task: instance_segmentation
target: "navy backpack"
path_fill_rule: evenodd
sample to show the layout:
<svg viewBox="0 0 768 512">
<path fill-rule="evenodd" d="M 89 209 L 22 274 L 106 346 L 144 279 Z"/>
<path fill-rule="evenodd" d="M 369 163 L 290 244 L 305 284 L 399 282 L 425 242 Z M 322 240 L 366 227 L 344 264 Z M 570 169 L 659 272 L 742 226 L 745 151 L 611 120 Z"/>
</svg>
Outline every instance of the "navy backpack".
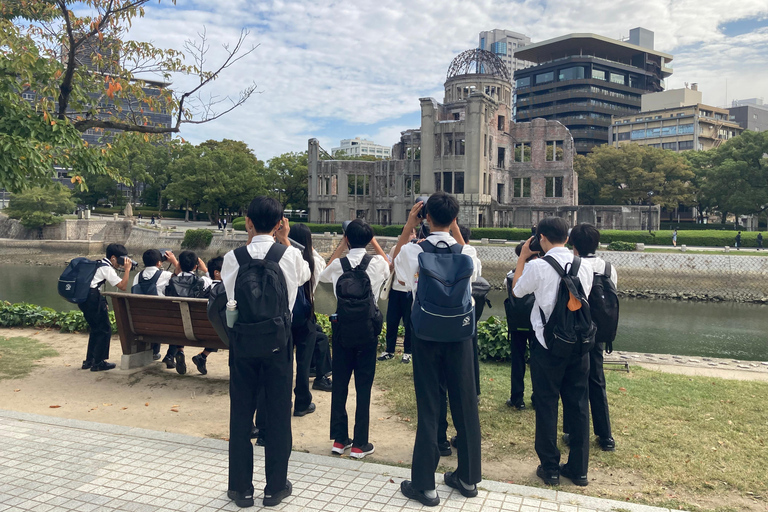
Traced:
<svg viewBox="0 0 768 512">
<path fill-rule="evenodd" d="M 145 279 L 142 272 L 139 274 L 138 283 L 131 288 L 131 294 L 155 295 L 154 296 L 158 295 L 157 286 L 157 282 L 163 270 L 157 270 L 151 278 Z"/>
<path fill-rule="evenodd" d="M 82 257 L 72 259 L 61 275 L 58 281 L 58 294 L 71 303 L 80 304 L 86 302 L 90 291 L 90 286 L 97 269 L 108 264 L 101 260 L 95 261 Z"/>
</svg>

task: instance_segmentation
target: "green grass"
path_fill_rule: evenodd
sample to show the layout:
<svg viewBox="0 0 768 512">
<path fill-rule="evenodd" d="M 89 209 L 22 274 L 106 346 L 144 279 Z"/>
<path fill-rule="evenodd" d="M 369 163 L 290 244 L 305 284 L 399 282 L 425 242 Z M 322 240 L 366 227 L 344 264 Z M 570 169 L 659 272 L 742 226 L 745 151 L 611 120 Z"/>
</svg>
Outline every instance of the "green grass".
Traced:
<svg viewBox="0 0 768 512">
<path fill-rule="evenodd" d="M 692 250 L 688 247 L 684 253 L 680 249 L 670 248 L 648 248 L 646 247 L 643 252 L 658 253 L 690 254 L 724 255 L 735 256 L 757 256 L 764 257 L 768 256 L 768 251 L 757 251 L 750 247 L 751 250 L 740 251 L 733 248 L 727 253 L 723 250 Z"/>
<path fill-rule="evenodd" d="M 31 338 L 21 337 L 5 338 L 7 337 L 0 337 L 0 380 L 20 378 L 27 376 L 32 369 L 36 366 L 37 361 L 45 357 L 52 357 L 59 356 L 57 352 L 46 344 Z"/>
<path fill-rule="evenodd" d="M 670 494 L 680 495 L 673 501 L 687 508 L 699 508 L 691 503 L 685 503 L 685 496 L 716 498 L 735 494 L 748 498 L 759 495 L 763 501 L 768 497 L 768 474 L 763 463 L 768 459 L 768 383 L 675 375 L 633 367 L 631 374 L 606 370 L 607 388 L 614 437 L 617 443 L 617 452 L 601 452 L 593 442 L 590 457 L 590 466 L 640 475 L 647 485 L 640 500 L 659 505 L 670 502 Z M 510 392 L 509 365 L 481 362 L 481 402 L 479 407 L 485 460 L 510 461 L 525 459 L 536 460 L 534 447 L 535 413 L 530 408 L 522 412 L 509 409 L 505 404 Z M 387 390 L 385 395 L 395 413 L 411 419 L 410 425 L 415 428 L 416 413 L 411 364 L 378 364 L 376 377 L 377 385 Z M 530 380 L 526 374 L 526 403 L 530 404 Z M 626 496 L 610 496 L 622 500 Z"/>
</svg>

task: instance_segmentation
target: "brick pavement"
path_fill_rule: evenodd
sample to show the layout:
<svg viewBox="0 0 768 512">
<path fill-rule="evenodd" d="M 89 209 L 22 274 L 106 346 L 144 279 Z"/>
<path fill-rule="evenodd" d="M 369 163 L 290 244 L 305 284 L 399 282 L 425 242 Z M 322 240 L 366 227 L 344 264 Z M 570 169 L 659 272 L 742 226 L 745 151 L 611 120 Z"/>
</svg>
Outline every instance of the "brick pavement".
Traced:
<svg viewBox="0 0 768 512">
<path fill-rule="evenodd" d="M 0 511 L 32 511 L 39 512 L 73 510 L 80 512 L 123 510 L 139 512 L 202 511 L 229 511 L 240 510 L 226 498 L 227 474 L 227 445 L 225 441 L 156 431 L 0 410 Z M 440 507 L 429 508 L 405 499 L 399 492 L 400 482 L 411 474 L 409 469 L 335 457 L 293 452 L 288 474 L 293 484 L 293 495 L 273 510 L 296 512 L 317 510 L 340 512 L 362 511 L 389 512 L 424 510 L 451 512 L 467 511 L 572 512 L 670 512 L 666 509 L 583 496 L 562 491 L 483 481 L 477 498 L 467 499 L 444 485 L 439 485 Z M 256 505 L 252 510 L 260 509 L 263 484 L 263 449 L 256 447 L 254 480 Z"/>
</svg>

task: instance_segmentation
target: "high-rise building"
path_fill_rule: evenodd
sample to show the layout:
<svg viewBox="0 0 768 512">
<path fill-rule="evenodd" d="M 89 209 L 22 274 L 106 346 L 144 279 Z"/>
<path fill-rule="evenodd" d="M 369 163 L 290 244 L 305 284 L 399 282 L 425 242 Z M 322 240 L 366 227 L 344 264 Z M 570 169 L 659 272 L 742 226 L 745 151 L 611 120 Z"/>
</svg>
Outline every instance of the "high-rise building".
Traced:
<svg viewBox="0 0 768 512">
<path fill-rule="evenodd" d="M 374 156 L 378 158 L 389 158 L 391 154 L 391 147 L 379 145 L 372 141 L 357 137 L 353 139 L 345 139 L 340 141 L 340 146 L 331 149 L 332 154 L 335 154 L 340 151 L 348 156 Z"/>
<path fill-rule="evenodd" d="M 741 100 L 734 100 L 729 110 L 729 120 L 738 123 L 743 129 L 754 131 L 764 131 L 768 130 L 768 105 L 764 104 L 762 98 L 752 98 Z"/>
<path fill-rule="evenodd" d="M 497 55 L 506 66 L 512 76 L 516 70 L 526 67 L 528 63 L 519 60 L 515 55 L 517 49 L 526 45 L 531 44 L 531 39 L 523 34 L 509 30 L 497 29 L 480 32 L 478 48 L 484 50 L 489 51 Z"/>
<path fill-rule="evenodd" d="M 530 67 L 517 70 L 514 74 L 516 81 L 516 120 L 527 121 L 537 118 L 560 121 L 569 128 L 573 137 L 576 151 L 581 154 L 589 152 L 594 146 L 608 143 L 612 116 L 624 116 L 640 111 L 642 94 L 663 91 L 665 79 L 673 73 L 668 63 L 673 59 L 671 55 L 654 50 L 653 32 L 642 28 L 631 29 L 628 41 L 621 41 L 590 33 L 570 34 L 518 48 L 514 57 L 533 63 Z"/>
</svg>

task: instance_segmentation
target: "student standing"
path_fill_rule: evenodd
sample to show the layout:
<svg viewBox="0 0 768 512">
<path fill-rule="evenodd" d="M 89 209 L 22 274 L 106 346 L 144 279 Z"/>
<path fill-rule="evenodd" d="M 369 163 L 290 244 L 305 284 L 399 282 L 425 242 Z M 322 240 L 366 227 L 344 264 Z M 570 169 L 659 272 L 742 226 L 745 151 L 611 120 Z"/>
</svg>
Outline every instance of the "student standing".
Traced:
<svg viewBox="0 0 768 512">
<path fill-rule="evenodd" d="M 332 282 L 337 300 L 337 314 L 332 318 L 333 336 L 333 374 L 330 437 L 333 442 L 332 453 L 342 454 L 351 447 L 350 457 L 362 458 L 374 452 L 374 445 L 369 442 L 369 424 L 371 391 L 375 373 L 378 339 L 383 323 L 382 315 L 375 303 L 380 291 L 390 272 L 386 256 L 374 237 L 372 227 L 360 219 L 354 219 L 346 228 L 343 239 L 334 252 L 326 268 L 320 275 L 320 282 Z M 353 373 L 355 377 L 356 403 L 354 437 L 350 439 L 346 406 L 349 383 Z M 377 254 L 373 256 L 366 254 L 366 246 L 371 243 Z M 346 257 L 341 256 L 348 247 L 349 251 Z"/>
<path fill-rule="evenodd" d="M 291 425 L 291 397 L 293 349 L 290 337 L 290 317 L 299 287 L 310 279 L 310 270 L 300 251 L 291 245 L 288 239 L 289 225 L 281 204 L 273 198 L 258 196 L 250 203 L 246 219 L 246 229 L 252 238 L 248 246 L 226 253 L 221 273 L 229 303 L 237 306 L 237 318 L 231 329 L 229 358 L 230 374 L 230 425 L 228 497 L 241 507 L 253 506 L 253 447 L 250 441 L 259 385 L 263 381 L 266 421 L 269 434 L 265 440 L 265 463 L 266 483 L 263 502 L 264 506 L 276 506 L 293 491 L 287 473 L 292 444 Z"/>
<path fill-rule="evenodd" d="M 412 351 L 412 331 L 410 321 L 410 317 L 412 301 L 409 297 L 405 286 L 401 284 L 395 275 L 393 279 L 392 286 L 389 294 L 386 319 L 386 348 L 377 359 L 380 361 L 386 361 L 394 358 L 395 349 L 401 318 L 403 323 L 405 332 L 403 350 L 402 363 L 410 363 Z M 409 241 L 417 237 L 414 229 Z M 395 247 L 390 250 L 390 260 L 394 252 Z"/>
<path fill-rule="evenodd" d="M 209 260 L 206 265 L 208 276 L 212 281 L 209 290 L 209 297 L 212 301 L 216 296 L 225 292 L 221 278 L 221 270 L 223 263 L 223 257 L 219 256 Z M 207 358 L 210 353 L 219 351 L 215 348 L 205 348 L 202 352 L 192 357 L 192 361 L 202 375 L 207 375 Z"/>
<path fill-rule="evenodd" d="M 127 257 L 127 251 L 122 244 L 108 244 L 106 251 L 106 257 L 101 260 L 90 285 L 89 295 L 86 301 L 78 305 L 90 329 L 86 358 L 81 366 L 82 370 L 101 371 L 114 369 L 116 365 L 106 361 L 109 357 L 109 347 L 112 333 L 112 329 L 108 313 L 108 305 L 106 299 L 100 294 L 100 287 L 106 282 L 122 291 L 127 290 L 132 264 L 131 259 Z M 121 279 L 116 272 L 116 268 L 123 268 L 124 274 Z"/>
<path fill-rule="evenodd" d="M 445 484 L 457 489 L 465 497 L 477 496 L 477 483 L 481 480 L 480 429 L 475 381 L 472 337 L 474 333 L 474 312 L 471 305 L 471 282 L 475 280 L 479 269 L 475 248 L 465 244 L 459 232 L 457 221 L 459 206 L 455 198 L 443 192 L 437 192 L 430 197 L 426 204 L 418 201 L 412 209 L 394 254 L 396 275 L 415 298 L 411 320 L 413 325 L 413 371 L 417 405 L 418 423 L 412 461 L 411 480 L 402 481 L 401 493 L 427 506 L 436 506 L 441 502 L 435 488 L 435 472 L 439 463 L 438 432 L 441 382 L 446 383 L 452 416 L 457 432 L 458 469 L 445 474 Z M 420 292 L 427 282 L 420 265 L 437 262 L 437 256 L 451 259 L 452 268 L 460 267 L 464 289 L 456 289 L 461 298 L 460 303 L 453 306 L 463 314 L 439 317 L 433 316 L 431 321 L 417 324 L 416 314 L 424 306 L 430 304 L 433 297 L 421 296 Z M 411 230 L 417 227 L 424 206 L 431 234 L 420 244 L 408 244 Z M 434 339 L 441 338 L 447 341 L 433 341 L 425 338 L 427 323 L 436 330 L 443 331 L 441 336 L 429 336 Z M 468 304 L 469 315 L 463 313 Z M 456 239 L 449 232 L 457 233 Z"/>
<path fill-rule="evenodd" d="M 737 249 L 738 250 L 740 249 L 742 236 L 741 232 L 740 230 L 735 238 L 735 246 Z"/>
<path fill-rule="evenodd" d="M 132 287 L 131 292 L 137 294 L 164 296 L 165 289 L 173 275 L 171 272 L 162 270 L 162 262 L 164 257 L 174 265 L 174 267 L 178 267 L 178 262 L 171 251 L 166 251 L 162 255 L 158 249 L 149 249 L 143 253 L 142 259 L 145 266 L 144 270 L 135 276 Z M 154 343 L 151 345 L 153 352 L 153 359 L 156 360 L 160 359 L 160 343 Z"/>
</svg>

